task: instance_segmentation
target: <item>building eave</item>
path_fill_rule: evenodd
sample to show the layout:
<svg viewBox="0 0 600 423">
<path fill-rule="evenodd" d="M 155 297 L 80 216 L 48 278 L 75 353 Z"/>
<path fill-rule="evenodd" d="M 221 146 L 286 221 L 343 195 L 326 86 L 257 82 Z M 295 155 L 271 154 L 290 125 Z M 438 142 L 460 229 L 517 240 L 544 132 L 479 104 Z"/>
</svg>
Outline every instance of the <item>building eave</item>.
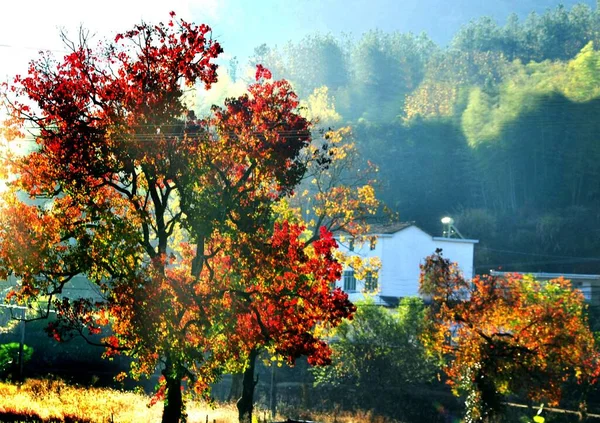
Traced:
<svg viewBox="0 0 600 423">
<path fill-rule="evenodd" d="M 438 237 L 432 237 L 433 240 L 438 241 L 446 242 L 461 243 L 466 243 L 475 244 L 479 243 L 479 240 L 471 239 L 456 238 Z"/>
</svg>

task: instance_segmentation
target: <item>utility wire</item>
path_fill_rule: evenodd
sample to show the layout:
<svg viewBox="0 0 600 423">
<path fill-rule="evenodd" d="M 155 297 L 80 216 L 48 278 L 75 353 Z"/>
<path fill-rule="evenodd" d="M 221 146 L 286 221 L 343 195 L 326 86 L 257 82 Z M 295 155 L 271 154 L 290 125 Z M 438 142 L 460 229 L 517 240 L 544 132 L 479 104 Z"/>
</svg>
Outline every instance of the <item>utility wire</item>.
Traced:
<svg viewBox="0 0 600 423">
<path fill-rule="evenodd" d="M 573 259 L 594 260 L 600 260 L 600 258 L 596 257 L 586 257 L 572 256 L 552 255 L 536 253 L 531 253 L 511 250 L 497 249 L 486 247 L 478 247 L 478 249 L 483 250 L 499 252 L 514 254 L 519 255 L 531 256 L 540 257 L 559 258 L 564 259 Z"/>
<path fill-rule="evenodd" d="M 118 141 L 149 142 L 155 142 L 166 141 L 171 139 L 178 138 L 183 135 L 167 134 L 143 134 L 139 135 L 133 134 L 129 137 L 124 137 Z M 278 131 L 275 133 L 281 137 L 279 138 L 287 139 L 291 139 L 299 137 L 306 137 L 310 135 L 308 131 Z M 9 143 L 17 143 L 21 142 L 28 143 L 37 143 L 37 138 L 31 137 L 26 137 L 9 141 Z M 224 136 L 239 136 L 239 134 L 232 132 L 226 132 L 224 133 L 216 134 L 217 137 Z M 251 136 L 258 136 L 267 134 L 267 132 L 254 131 L 246 135 Z M 96 140 L 88 140 L 92 142 Z M 212 138 L 208 136 L 207 139 Z"/>
<path fill-rule="evenodd" d="M 587 260 L 566 260 L 544 261 L 522 262 L 496 263 L 497 264 L 488 264 L 473 266 L 477 269 L 488 269 L 501 268 L 509 266 L 539 265 L 544 264 L 566 264 L 589 263 L 600 263 L 600 259 L 591 259 Z"/>
<path fill-rule="evenodd" d="M 566 264 L 589 263 L 595 263 L 600 262 L 600 257 L 582 257 L 574 256 L 552 255 L 536 253 L 531 253 L 519 251 L 499 249 L 484 247 L 479 247 L 478 249 L 483 250 L 524 256 L 554 259 L 556 260 L 543 260 L 529 261 L 509 262 L 490 264 L 486 264 L 474 266 L 477 269 L 490 269 L 509 266 L 553 264 Z"/>
</svg>

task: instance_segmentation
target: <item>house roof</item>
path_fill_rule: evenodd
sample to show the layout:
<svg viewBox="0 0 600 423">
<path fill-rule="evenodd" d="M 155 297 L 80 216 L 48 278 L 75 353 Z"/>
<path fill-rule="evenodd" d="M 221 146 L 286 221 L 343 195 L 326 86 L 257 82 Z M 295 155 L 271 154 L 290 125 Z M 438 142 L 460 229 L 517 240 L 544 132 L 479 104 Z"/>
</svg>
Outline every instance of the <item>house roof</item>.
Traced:
<svg viewBox="0 0 600 423">
<path fill-rule="evenodd" d="M 463 243 L 469 243 L 474 244 L 479 242 L 478 240 L 459 238 L 451 238 L 435 236 L 432 236 L 428 233 L 417 226 L 416 226 L 415 222 L 394 222 L 396 223 L 378 224 L 370 224 L 370 233 L 376 235 L 391 235 L 410 227 L 414 227 L 418 229 L 429 236 L 436 241 L 452 242 Z"/>
<path fill-rule="evenodd" d="M 375 234 L 393 234 L 407 228 L 411 226 L 415 226 L 415 222 L 393 222 L 395 223 L 375 224 L 370 224 L 370 233 Z"/>
<path fill-rule="evenodd" d="M 433 240 L 438 241 L 446 242 L 461 243 L 466 243 L 475 244 L 479 243 L 479 240 L 469 239 L 458 238 L 438 237 L 432 237 Z"/>
<path fill-rule="evenodd" d="M 392 235 L 410 227 L 414 227 L 433 239 L 437 241 L 467 243 L 475 244 L 479 242 L 478 240 L 458 238 L 450 238 L 433 236 L 428 233 L 417 226 L 414 221 L 407 222 L 377 223 L 370 224 L 369 234 L 374 235 Z M 337 231 L 335 235 L 343 234 L 345 231 Z"/>
</svg>

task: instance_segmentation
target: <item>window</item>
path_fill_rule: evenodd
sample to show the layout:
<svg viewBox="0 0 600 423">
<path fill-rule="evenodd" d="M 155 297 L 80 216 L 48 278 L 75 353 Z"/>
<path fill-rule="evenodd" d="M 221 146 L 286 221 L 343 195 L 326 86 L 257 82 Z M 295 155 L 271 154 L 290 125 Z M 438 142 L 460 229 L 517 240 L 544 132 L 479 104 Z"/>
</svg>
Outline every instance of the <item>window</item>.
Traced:
<svg viewBox="0 0 600 423">
<path fill-rule="evenodd" d="M 375 237 L 371 237 L 370 240 L 370 250 L 375 250 L 377 241 L 377 238 Z"/>
<path fill-rule="evenodd" d="M 352 291 L 356 291 L 356 279 L 354 275 L 354 271 L 352 270 L 348 270 L 343 272 L 343 287 L 344 291 L 348 292 Z"/>
<path fill-rule="evenodd" d="M 351 251 L 354 251 L 354 238 L 353 238 L 351 239 L 350 239 L 348 248 L 350 252 Z"/>
<path fill-rule="evenodd" d="M 368 291 L 374 291 L 378 289 L 378 274 L 371 271 L 368 271 L 366 275 L 365 284 L 365 290 Z"/>
</svg>

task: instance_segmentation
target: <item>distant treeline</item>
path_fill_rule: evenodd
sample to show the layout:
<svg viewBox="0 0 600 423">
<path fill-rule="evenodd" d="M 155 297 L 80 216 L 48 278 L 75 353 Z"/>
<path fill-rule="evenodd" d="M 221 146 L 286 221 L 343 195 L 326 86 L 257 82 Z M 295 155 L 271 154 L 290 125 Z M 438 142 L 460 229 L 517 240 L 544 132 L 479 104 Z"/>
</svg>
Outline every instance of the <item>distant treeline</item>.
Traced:
<svg viewBox="0 0 600 423">
<path fill-rule="evenodd" d="M 371 31 L 356 39 L 317 34 L 280 47 L 261 45 L 250 61 L 268 66 L 276 76 L 291 80 L 299 94 L 310 118 L 320 117 L 320 127 L 352 125 L 363 156 L 380 167 L 382 199 L 405 220 L 412 220 L 433 233 L 441 233 L 440 217 L 450 213 L 465 236 L 481 239 L 475 258 L 478 273 L 500 266 L 505 270 L 600 273 L 600 186 L 600 11 L 578 4 L 569 10 L 560 6 L 541 15 L 532 14 L 522 22 L 513 14 L 502 27 L 487 16 L 463 26 L 446 49 L 438 46 L 425 34 L 419 35 Z"/>
</svg>

